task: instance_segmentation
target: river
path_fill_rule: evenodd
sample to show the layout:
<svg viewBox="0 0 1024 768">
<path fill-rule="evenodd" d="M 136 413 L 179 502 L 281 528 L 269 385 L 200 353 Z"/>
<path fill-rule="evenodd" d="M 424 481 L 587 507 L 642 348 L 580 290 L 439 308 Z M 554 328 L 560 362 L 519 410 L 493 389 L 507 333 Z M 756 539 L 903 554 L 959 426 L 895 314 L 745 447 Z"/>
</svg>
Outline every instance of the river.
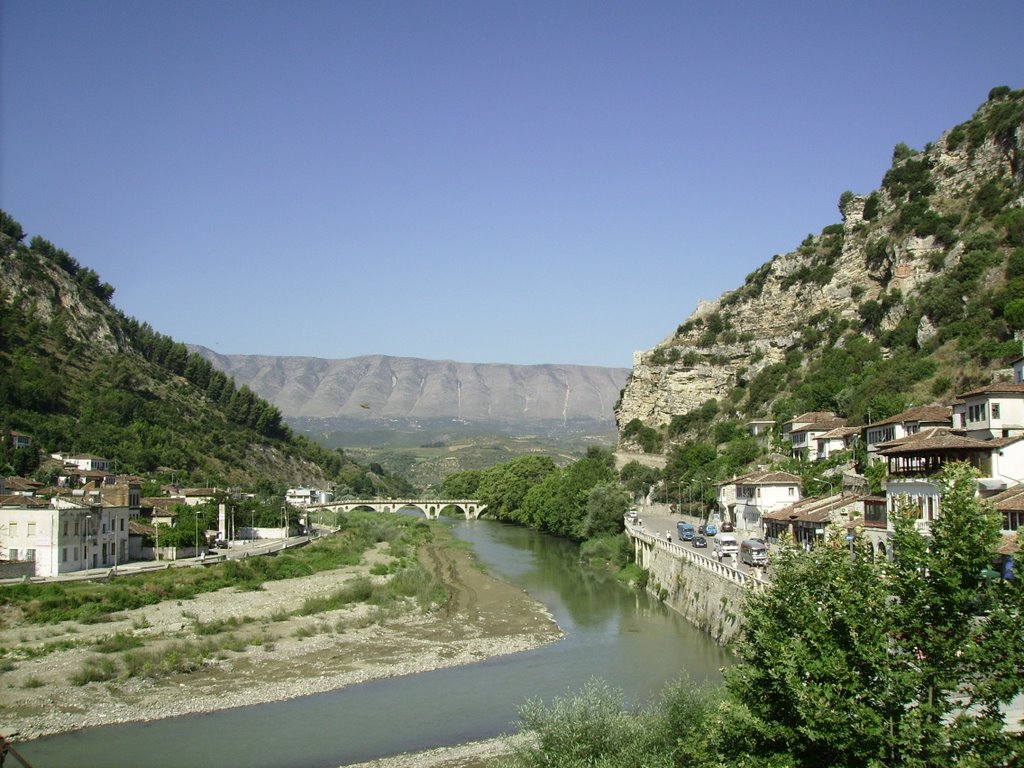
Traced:
<svg viewBox="0 0 1024 768">
<path fill-rule="evenodd" d="M 519 585 L 547 606 L 567 636 L 557 643 L 531 651 L 464 666 L 379 681 L 294 700 L 155 721 L 94 728 L 18 744 L 18 750 L 35 766 L 50 768 L 93 766 L 163 768 L 210 765 L 226 768 L 329 768 L 399 753 L 461 743 L 513 732 L 519 706 L 530 698 L 552 699 L 578 689 L 594 677 L 622 689 L 629 704 L 653 700 L 665 684 L 685 674 L 695 683 L 721 680 L 720 669 L 731 662 L 727 652 L 663 605 L 606 577 L 582 572 L 577 563 L 577 548 L 568 542 L 524 529 L 484 520 L 451 521 L 457 536 L 471 543 L 479 561 L 493 574 Z"/>
</svg>

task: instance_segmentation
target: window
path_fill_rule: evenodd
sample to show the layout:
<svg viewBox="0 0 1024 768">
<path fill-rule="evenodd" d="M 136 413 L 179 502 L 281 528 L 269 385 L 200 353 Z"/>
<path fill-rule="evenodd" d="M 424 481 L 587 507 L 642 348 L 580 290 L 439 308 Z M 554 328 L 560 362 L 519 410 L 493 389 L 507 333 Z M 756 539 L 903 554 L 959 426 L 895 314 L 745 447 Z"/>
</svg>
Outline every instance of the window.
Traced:
<svg viewBox="0 0 1024 768">
<path fill-rule="evenodd" d="M 1000 418 L 1000 403 L 992 403 L 991 408 L 991 415 L 994 420 Z"/>
<path fill-rule="evenodd" d="M 10 522 L 8 525 L 8 535 L 11 537 L 16 537 L 18 534 L 18 529 L 17 522 Z"/>
<path fill-rule="evenodd" d="M 120 531 L 124 532 L 125 526 L 125 522 L 124 518 L 120 518 Z"/>
<path fill-rule="evenodd" d="M 8 549 L 8 559 L 11 561 L 17 561 L 17 556 L 18 554 L 17 549 Z"/>
<path fill-rule="evenodd" d="M 79 551 L 77 546 L 76 545 L 73 549 L 73 557 L 75 561 L 79 561 Z"/>
<path fill-rule="evenodd" d="M 69 530 L 69 524 L 66 520 L 63 524 L 63 536 L 67 537 Z"/>
<path fill-rule="evenodd" d="M 62 550 L 61 562 L 67 562 L 68 558 L 68 551 L 67 547 L 63 547 Z"/>
<path fill-rule="evenodd" d="M 793 496 L 795 495 L 795 488 L 791 486 L 787 488 L 788 492 L 788 496 L 792 497 Z"/>
<path fill-rule="evenodd" d="M 25 560 L 35 562 L 35 549 L 25 549 Z"/>
<path fill-rule="evenodd" d="M 26 531 L 26 536 L 34 536 L 36 533 L 36 521 L 28 521 L 26 525 L 27 530 Z"/>
</svg>

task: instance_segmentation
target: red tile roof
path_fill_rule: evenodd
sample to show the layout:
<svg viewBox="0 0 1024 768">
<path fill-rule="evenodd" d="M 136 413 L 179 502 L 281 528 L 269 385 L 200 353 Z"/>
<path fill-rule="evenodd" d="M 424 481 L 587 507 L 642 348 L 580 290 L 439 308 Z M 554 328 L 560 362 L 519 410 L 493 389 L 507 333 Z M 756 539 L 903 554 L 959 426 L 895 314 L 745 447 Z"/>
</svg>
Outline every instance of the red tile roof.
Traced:
<svg viewBox="0 0 1024 768">
<path fill-rule="evenodd" d="M 929 406 L 917 406 L 906 410 L 889 418 L 868 424 L 867 427 L 875 427 L 890 424 L 916 422 L 950 423 L 952 410 L 950 406 L 933 405 Z"/>
</svg>

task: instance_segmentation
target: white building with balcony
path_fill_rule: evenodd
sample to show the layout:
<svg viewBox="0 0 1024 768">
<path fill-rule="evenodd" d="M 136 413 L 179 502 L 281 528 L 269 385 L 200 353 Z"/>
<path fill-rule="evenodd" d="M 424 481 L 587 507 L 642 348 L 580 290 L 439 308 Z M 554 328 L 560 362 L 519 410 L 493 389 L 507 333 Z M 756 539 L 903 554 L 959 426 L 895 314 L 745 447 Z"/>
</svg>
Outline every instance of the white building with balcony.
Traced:
<svg viewBox="0 0 1024 768">
<path fill-rule="evenodd" d="M 738 531 L 762 531 L 762 515 L 794 503 L 800 499 L 800 478 L 790 473 L 778 471 L 759 471 L 735 478 L 718 484 L 717 498 L 722 520 L 732 522 Z"/>
</svg>

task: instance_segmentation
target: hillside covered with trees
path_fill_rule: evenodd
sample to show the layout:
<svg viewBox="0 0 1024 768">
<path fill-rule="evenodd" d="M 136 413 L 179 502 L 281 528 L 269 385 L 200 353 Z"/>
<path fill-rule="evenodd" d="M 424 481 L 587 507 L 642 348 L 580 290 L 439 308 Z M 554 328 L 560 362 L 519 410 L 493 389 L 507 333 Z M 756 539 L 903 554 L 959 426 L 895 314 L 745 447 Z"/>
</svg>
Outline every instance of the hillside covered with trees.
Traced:
<svg viewBox="0 0 1024 768">
<path fill-rule="evenodd" d="M 65 251 L 38 235 L 29 239 L 18 221 L 0 210 L 0 370 L 0 429 L 7 437 L 12 430 L 30 435 L 35 445 L 47 452 L 93 453 L 109 458 L 118 472 L 175 477 L 179 482 L 201 485 L 272 486 L 332 483 L 357 495 L 384 492 L 400 494 L 412 491 L 406 482 L 376 466 L 373 471 L 357 464 L 340 450 L 327 450 L 290 430 L 278 409 L 234 381 L 179 343 L 120 311 L 111 303 L 115 289 Z M 12 452 L 6 439 L 0 461 L 9 473 L 29 474 L 38 468 L 37 452 Z"/>
</svg>

